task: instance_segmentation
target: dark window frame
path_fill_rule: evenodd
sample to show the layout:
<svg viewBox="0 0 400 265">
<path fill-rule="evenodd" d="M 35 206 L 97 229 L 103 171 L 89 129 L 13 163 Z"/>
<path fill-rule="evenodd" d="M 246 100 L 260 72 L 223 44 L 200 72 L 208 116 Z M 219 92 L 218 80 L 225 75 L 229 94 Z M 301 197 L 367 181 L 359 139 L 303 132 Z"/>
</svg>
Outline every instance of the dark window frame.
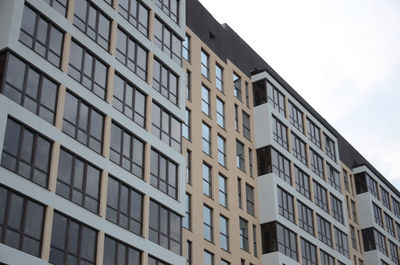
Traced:
<svg viewBox="0 0 400 265">
<path fill-rule="evenodd" d="M 152 147 L 150 156 L 153 163 L 155 158 L 157 160 L 156 165 L 152 163 L 150 170 L 150 184 L 169 196 L 177 200 L 178 194 L 178 171 L 179 169 L 178 164 L 157 150 Z M 160 170 L 164 167 L 164 173 Z M 165 161 L 165 165 L 163 166 L 163 162 L 161 161 Z M 161 188 L 165 186 L 165 189 Z"/>
</svg>

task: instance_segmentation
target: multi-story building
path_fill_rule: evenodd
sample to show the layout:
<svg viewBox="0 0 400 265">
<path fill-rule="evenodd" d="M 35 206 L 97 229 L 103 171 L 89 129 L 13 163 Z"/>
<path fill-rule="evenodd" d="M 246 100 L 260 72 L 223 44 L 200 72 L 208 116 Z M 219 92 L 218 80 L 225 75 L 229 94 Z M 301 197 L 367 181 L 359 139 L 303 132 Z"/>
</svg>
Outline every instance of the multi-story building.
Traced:
<svg viewBox="0 0 400 265">
<path fill-rule="evenodd" d="M 220 25 L 197 0 L 2 0 L 0 7 L 0 264 L 103 264 L 184 265 L 228 265 L 297 265 L 387 265 L 399 264 L 400 220 L 400 193 L 288 84 L 226 24 Z"/>
</svg>

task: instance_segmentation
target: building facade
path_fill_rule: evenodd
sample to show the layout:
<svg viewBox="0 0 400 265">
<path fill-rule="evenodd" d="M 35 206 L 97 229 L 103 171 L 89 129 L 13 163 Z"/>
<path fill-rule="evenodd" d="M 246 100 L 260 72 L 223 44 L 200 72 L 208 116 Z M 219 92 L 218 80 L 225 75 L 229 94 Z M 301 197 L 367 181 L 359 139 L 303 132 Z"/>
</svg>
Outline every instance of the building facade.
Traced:
<svg viewBox="0 0 400 265">
<path fill-rule="evenodd" d="M 5 0 L 0 4 L 0 264 L 57 264 L 242 265 L 343 265 L 399 265 L 400 225 L 400 193 L 245 42 L 227 25 L 218 23 L 197 0 Z"/>
</svg>

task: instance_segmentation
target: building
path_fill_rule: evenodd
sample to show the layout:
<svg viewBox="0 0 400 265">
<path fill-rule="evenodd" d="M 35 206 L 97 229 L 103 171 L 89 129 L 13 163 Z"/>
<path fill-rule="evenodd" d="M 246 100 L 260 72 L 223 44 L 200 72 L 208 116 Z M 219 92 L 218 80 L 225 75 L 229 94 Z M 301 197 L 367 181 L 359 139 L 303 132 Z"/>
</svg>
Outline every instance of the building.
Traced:
<svg viewBox="0 0 400 265">
<path fill-rule="evenodd" d="M 319 114 L 226 24 L 220 25 L 197 0 L 3 0 L 0 7 L 0 264 L 65 264 L 236 265 L 302 264 L 313 265 L 399 265 L 400 221 L 400 193 Z"/>
</svg>

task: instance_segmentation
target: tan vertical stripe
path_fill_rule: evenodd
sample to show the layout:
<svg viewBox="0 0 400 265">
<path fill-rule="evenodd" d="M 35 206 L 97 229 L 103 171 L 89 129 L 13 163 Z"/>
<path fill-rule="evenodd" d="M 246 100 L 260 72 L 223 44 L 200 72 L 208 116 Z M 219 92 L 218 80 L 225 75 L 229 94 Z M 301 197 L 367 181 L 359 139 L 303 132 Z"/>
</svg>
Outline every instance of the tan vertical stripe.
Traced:
<svg viewBox="0 0 400 265">
<path fill-rule="evenodd" d="M 101 184 L 100 191 L 99 210 L 99 215 L 104 218 L 106 217 L 107 196 L 108 186 L 108 172 L 104 170 L 101 175 Z"/>
<path fill-rule="evenodd" d="M 111 23 L 110 43 L 109 50 L 110 54 L 114 56 L 116 55 L 117 36 L 117 29 L 118 25 L 116 21 L 114 19 Z"/>
<path fill-rule="evenodd" d="M 69 58 L 70 54 L 71 38 L 72 38 L 71 34 L 67 32 L 67 33 L 64 34 L 63 49 L 62 57 L 61 62 L 61 71 L 63 71 L 65 73 L 69 72 L 68 71 Z"/>
<path fill-rule="evenodd" d="M 41 258 L 46 261 L 49 261 L 50 251 L 51 241 L 51 237 L 53 220 L 54 208 L 53 208 L 49 206 L 47 207 L 46 207 L 44 224 L 43 233 L 43 240 L 42 245 Z"/>
<path fill-rule="evenodd" d="M 73 22 L 73 17 L 75 2 L 75 0 L 69 0 L 67 11 L 67 20 L 70 20 L 68 21 Z"/>
<path fill-rule="evenodd" d="M 146 99 L 146 112 L 145 129 L 149 132 L 151 132 L 152 120 L 152 98 L 151 96 L 147 96 Z"/>
<path fill-rule="evenodd" d="M 106 101 L 107 103 L 112 104 L 113 99 L 114 85 L 115 74 L 115 70 L 113 67 L 109 67 L 108 70 L 107 75 L 107 84 Z"/>
<path fill-rule="evenodd" d="M 154 55 L 150 50 L 147 55 L 147 73 L 146 80 L 149 85 L 152 86 L 153 74 L 154 69 L 153 67 Z"/>
<path fill-rule="evenodd" d="M 104 122 L 104 127 L 103 146 L 103 155 L 105 158 L 109 158 L 110 148 L 110 144 L 111 126 L 111 118 L 110 116 L 106 116 Z"/>
<path fill-rule="evenodd" d="M 104 244 L 105 234 L 103 231 L 99 231 L 97 235 L 97 242 L 96 259 L 96 265 L 103 265 L 104 248 Z"/>
<path fill-rule="evenodd" d="M 149 210 L 150 204 L 150 198 L 148 195 L 144 195 L 143 198 L 143 220 L 142 227 L 143 237 L 147 239 L 149 238 L 149 216 L 150 208 Z"/>
<path fill-rule="evenodd" d="M 49 179 L 48 188 L 51 192 L 55 192 L 56 190 L 56 185 L 58 170 L 58 166 L 60 151 L 60 145 L 58 142 L 54 142 L 53 145 L 52 149 L 52 153 L 50 165 Z"/>
</svg>

